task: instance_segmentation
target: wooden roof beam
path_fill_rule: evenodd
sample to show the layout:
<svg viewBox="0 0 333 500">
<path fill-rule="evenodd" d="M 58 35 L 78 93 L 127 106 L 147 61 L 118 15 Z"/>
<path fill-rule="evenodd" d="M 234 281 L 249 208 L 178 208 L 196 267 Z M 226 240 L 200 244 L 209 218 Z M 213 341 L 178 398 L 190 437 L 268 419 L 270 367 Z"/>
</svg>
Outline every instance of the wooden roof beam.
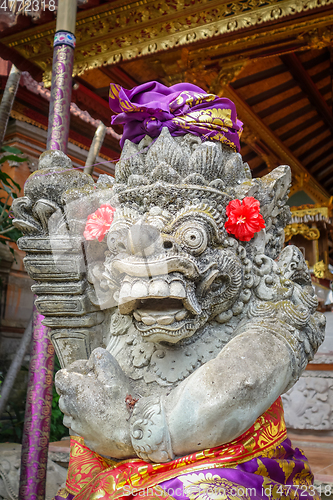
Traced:
<svg viewBox="0 0 333 500">
<path fill-rule="evenodd" d="M 303 66 L 296 54 L 287 54 L 280 56 L 280 58 L 286 66 L 294 79 L 302 90 L 306 93 L 310 102 L 316 109 L 318 113 L 330 129 L 333 135 L 333 116 L 330 110 L 314 82 Z"/>
<path fill-rule="evenodd" d="M 116 66 L 111 66 L 113 67 L 109 69 L 109 68 L 104 66 L 98 69 L 102 72 L 107 76 L 110 78 L 110 83 L 118 83 L 118 81 L 116 82 L 112 82 L 112 80 L 116 75 L 117 79 L 120 79 L 121 83 L 124 84 L 129 87 L 129 89 L 138 85 L 138 82 L 135 80 L 129 75 L 121 68 Z"/>
<path fill-rule="evenodd" d="M 322 153 L 306 165 L 306 168 L 313 174 L 318 171 L 322 168 L 322 162 L 328 159 L 328 157 L 332 155 L 333 153 L 333 149 L 331 146 L 330 149 L 328 149 Z"/>
<path fill-rule="evenodd" d="M 284 117 L 273 122 L 269 125 L 270 129 L 274 131 L 280 128 L 309 113 L 315 111 L 312 106 L 313 105 L 309 104 L 285 116 Z"/>
<path fill-rule="evenodd" d="M 287 71 L 283 64 L 279 64 L 271 68 L 253 74 L 242 78 L 239 78 L 234 82 L 230 85 L 235 89 L 238 89 L 251 84 L 256 83 L 271 77 L 279 75 Z"/>
<path fill-rule="evenodd" d="M 315 133 L 319 137 L 322 133 L 327 132 L 327 128 L 326 125 L 322 125 L 318 127 L 313 131 L 312 131 L 305 136 L 304 135 L 301 139 L 289 146 L 289 149 L 293 152 L 302 147 L 309 141 L 313 139 Z"/>
<path fill-rule="evenodd" d="M 263 110 L 258 112 L 258 116 L 263 119 L 264 118 L 271 115 L 276 112 L 292 104 L 294 104 L 300 100 L 305 98 L 305 95 L 302 91 L 282 100 L 275 104 L 263 109 Z"/>
<path fill-rule="evenodd" d="M 260 92 L 252 97 L 248 98 L 246 102 L 251 106 L 253 106 L 261 103 L 275 96 L 293 88 L 296 87 L 295 82 L 293 79 L 291 79 L 287 81 L 274 87 L 272 87 L 265 91 Z"/>
<path fill-rule="evenodd" d="M 99 96 L 92 90 L 88 88 L 88 87 L 81 83 L 82 79 L 77 87 L 73 89 L 72 94 L 72 101 L 83 111 L 88 111 L 94 118 L 102 120 L 105 125 L 110 126 L 111 112 L 108 101 Z"/>
<path fill-rule="evenodd" d="M 318 153 L 321 149 L 329 147 L 331 142 L 331 137 L 329 136 L 330 137 L 325 136 L 322 140 L 318 142 L 308 149 L 303 153 L 299 155 L 298 154 L 298 159 L 302 162 L 306 160 L 310 157 L 315 153 Z M 322 172 L 321 170 L 320 174 L 321 176 Z M 326 133 L 328 132 L 326 128 Z"/>
<path fill-rule="evenodd" d="M 280 138 L 283 142 L 288 140 L 292 138 L 301 132 L 305 131 L 308 128 L 319 122 L 323 123 L 319 115 L 308 119 L 297 125 L 291 129 L 290 129 L 286 132 L 280 135 Z"/>
<path fill-rule="evenodd" d="M 316 192 L 318 201 L 325 202 L 329 199 L 330 195 L 308 171 L 275 134 L 265 124 L 259 117 L 231 86 L 228 85 L 223 88 L 223 96 L 232 100 L 235 104 L 237 111 L 237 113 L 243 122 L 248 125 L 254 135 L 260 138 L 277 157 L 283 162 L 291 167 L 295 177 L 297 175 L 309 183 Z"/>
</svg>

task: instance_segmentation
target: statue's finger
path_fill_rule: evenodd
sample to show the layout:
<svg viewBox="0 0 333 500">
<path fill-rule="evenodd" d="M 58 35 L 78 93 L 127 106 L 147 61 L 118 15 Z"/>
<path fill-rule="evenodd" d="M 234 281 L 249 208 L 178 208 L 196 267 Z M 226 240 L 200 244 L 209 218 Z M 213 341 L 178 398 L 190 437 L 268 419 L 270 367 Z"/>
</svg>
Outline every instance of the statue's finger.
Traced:
<svg viewBox="0 0 333 500">
<path fill-rule="evenodd" d="M 69 372 L 74 372 L 86 375 L 89 371 L 89 368 L 87 364 L 88 362 L 88 360 L 79 360 L 75 361 L 66 367 L 66 370 Z"/>
<path fill-rule="evenodd" d="M 71 395 L 76 398 L 82 387 L 83 381 L 85 376 L 76 372 L 71 372 L 66 369 L 62 369 L 57 372 L 55 376 L 55 386 L 57 391 L 59 395 Z"/>
<path fill-rule="evenodd" d="M 98 379 L 103 385 L 113 387 L 123 383 L 126 379 L 126 377 L 118 363 L 114 357 L 106 350 L 102 348 L 96 348 L 92 353 L 88 362 L 88 366 L 94 371 Z"/>
</svg>

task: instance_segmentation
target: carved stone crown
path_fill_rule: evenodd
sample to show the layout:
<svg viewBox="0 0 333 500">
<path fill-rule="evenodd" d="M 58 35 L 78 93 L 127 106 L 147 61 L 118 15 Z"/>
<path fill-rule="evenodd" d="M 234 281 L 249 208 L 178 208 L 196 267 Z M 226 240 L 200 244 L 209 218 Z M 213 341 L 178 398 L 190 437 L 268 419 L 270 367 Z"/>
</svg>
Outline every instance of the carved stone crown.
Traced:
<svg viewBox="0 0 333 500">
<path fill-rule="evenodd" d="M 218 212 L 221 219 L 220 228 L 225 233 L 224 224 L 226 218 L 225 209 L 230 200 L 237 198 L 242 200 L 245 196 L 253 196 L 259 200 L 262 214 L 266 223 L 266 231 L 261 231 L 262 242 L 266 254 L 275 259 L 281 250 L 284 240 L 284 228 L 290 219 L 290 210 L 286 204 L 291 176 L 289 166 L 282 166 L 260 179 L 253 179 L 248 164 L 243 162 L 241 155 L 217 141 L 208 141 L 202 142 L 200 138 L 190 134 L 180 137 L 173 138 L 166 127 L 154 142 L 148 135 L 137 145 L 127 140 L 116 168 L 116 179 L 114 190 L 121 205 L 134 209 L 140 213 L 147 212 L 153 207 L 157 206 L 174 214 L 188 205 L 204 205 Z"/>
<path fill-rule="evenodd" d="M 217 141 L 208 140 L 204 142 L 198 137 L 191 134 L 181 137 L 172 137 L 166 126 L 154 142 L 148 135 L 137 145 L 127 140 L 123 149 L 120 160 L 117 165 L 116 174 L 117 192 L 133 188 L 145 191 L 144 187 L 159 182 L 175 185 L 188 186 L 205 186 L 207 191 L 214 190 L 224 191 L 233 197 L 233 189 L 242 182 L 252 178 L 250 169 L 247 163 L 243 163 L 241 155 L 233 152 L 231 148 Z"/>
</svg>

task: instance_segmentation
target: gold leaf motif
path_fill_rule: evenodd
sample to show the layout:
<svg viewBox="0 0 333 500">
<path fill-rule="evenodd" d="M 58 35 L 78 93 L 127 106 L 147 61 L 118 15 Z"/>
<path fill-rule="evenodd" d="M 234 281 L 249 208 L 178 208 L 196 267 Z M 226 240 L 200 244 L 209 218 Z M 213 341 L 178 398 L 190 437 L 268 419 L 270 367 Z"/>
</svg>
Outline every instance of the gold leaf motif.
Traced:
<svg viewBox="0 0 333 500">
<path fill-rule="evenodd" d="M 296 474 L 295 475 L 293 479 L 293 483 L 299 485 L 305 485 L 309 486 L 312 485 L 313 479 L 313 475 L 311 472 L 309 465 L 305 460 L 304 462 L 304 466 L 300 472 Z"/>
<path fill-rule="evenodd" d="M 82 474 L 87 474 L 87 475 L 91 474 L 92 470 L 97 466 L 93 463 L 94 464 L 87 463 L 89 464 L 84 464 L 81 466 L 81 470 Z"/>
<path fill-rule="evenodd" d="M 289 477 L 292 473 L 295 467 L 295 462 L 291 460 L 279 460 L 278 462 L 285 475 L 285 481 L 286 483 Z"/>
<path fill-rule="evenodd" d="M 250 497 L 247 492 L 246 488 L 238 484 L 228 480 L 216 474 L 200 472 L 177 477 L 183 483 L 184 491 L 190 500 L 239 500 L 240 496 L 244 500 L 250 500 Z"/>
<path fill-rule="evenodd" d="M 257 459 L 258 467 L 257 471 L 253 472 L 256 474 L 265 477 L 269 477 L 269 475 L 266 467 L 260 459 Z"/>
<path fill-rule="evenodd" d="M 269 478 L 264 477 L 263 480 L 262 489 L 267 497 L 274 500 L 290 500 L 299 499 L 299 494 L 298 496 L 297 491 L 293 490 L 291 485 L 285 485 L 279 484 L 273 481 Z"/>
<path fill-rule="evenodd" d="M 104 490 L 101 488 L 90 497 L 90 500 L 97 500 L 102 498 L 105 497 L 106 493 L 105 490 Z"/>
<path fill-rule="evenodd" d="M 244 448 L 248 451 L 252 452 L 254 448 L 256 443 L 253 437 L 250 437 L 244 444 Z"/>
<path fill-rule="evenodd" d="M 110 494 L 114 493 L 114 492 L 116 489 L 116 481 L 114 477 L 110 475 L 105 481 L 104 480 L 103 487 L 104 487 L 106 492 Z"/>
<path fill-rule="evenodd" d="M 121 89 L 121 86 L 116 84 L 111 84 L 110 86 L 109 97 L 112 99 L 117 99 L 119 97 L 119 93 Z"/>
<path fill-rule="evenodd" d="M 216 99 L 216 95 L 212 94 L 207 94 L 203 93 L 203 94 L 195 92 L 191 93 L 187 92 L 188 91 L 184 91 L 179 94 L 179 95 L 176 100 L 176 104 L 181 105 L 186 104 L 192 107 L 199 104 L 203 102 L 208 102 L 213 101 Z"/>
</svg>

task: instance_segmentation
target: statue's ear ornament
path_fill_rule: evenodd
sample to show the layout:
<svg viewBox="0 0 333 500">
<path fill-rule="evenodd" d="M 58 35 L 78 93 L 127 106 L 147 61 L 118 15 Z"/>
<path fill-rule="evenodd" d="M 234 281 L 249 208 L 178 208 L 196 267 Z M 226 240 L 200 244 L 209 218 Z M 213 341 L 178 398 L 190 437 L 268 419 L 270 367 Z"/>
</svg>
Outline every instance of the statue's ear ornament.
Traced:
<svg viewBox="0 0 333 500">
<path fill-rule="evenodd" d="M 236 199 L 230 201 L 226 208 L 226 213 L 228 217 L 227 221 L 225 223 L 225 228 L 228 233 L 233 235 L 241 241 L 250 241 L 256 233 L 260 232 L 262 228 L 265 228 L 265 222 L 260 212 L 260 202 L 252 197 L 246 197 L 242 200 Z"/>
</svg>

